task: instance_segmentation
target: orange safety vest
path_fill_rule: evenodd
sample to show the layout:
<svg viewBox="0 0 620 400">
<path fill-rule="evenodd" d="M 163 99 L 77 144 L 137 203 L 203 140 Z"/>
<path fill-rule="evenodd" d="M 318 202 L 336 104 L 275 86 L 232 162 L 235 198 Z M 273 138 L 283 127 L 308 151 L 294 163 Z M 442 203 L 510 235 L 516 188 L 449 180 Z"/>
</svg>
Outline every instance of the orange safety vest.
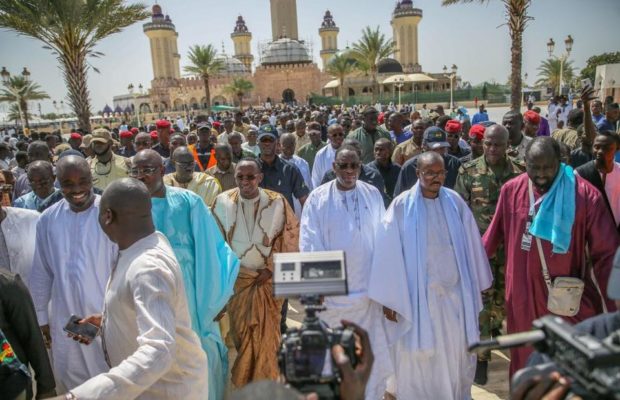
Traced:
<svg viewBox="0 0 620 400">
<path fill-rule="evenodd" d="M 212 148 L 210 152 L 210 155 L 208 163 L 206 167 L 202 164 L 198 155 L 197 150 L 195 145 L 189 145 L 188 148 L 191 152 L 195 161 L 199 167 L 200 171 L 204 172 L 207 169 L 211 168 L 211 167 L 216 165 L 217 162 L 215 158 L 215 150 Z"/>
</svg>

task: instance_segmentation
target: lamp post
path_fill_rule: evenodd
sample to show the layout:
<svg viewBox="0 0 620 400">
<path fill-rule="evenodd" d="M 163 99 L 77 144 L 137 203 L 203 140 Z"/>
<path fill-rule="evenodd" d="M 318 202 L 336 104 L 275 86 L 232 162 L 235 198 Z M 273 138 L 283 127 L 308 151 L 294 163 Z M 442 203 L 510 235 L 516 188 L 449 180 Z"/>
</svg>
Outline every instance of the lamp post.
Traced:
<svg viewBox="0 0 620 400">
<path fill-rule="evenodd" d="M 454 108 L 453 95 L 454 79 L 456 78 L 457 74 L 457 67 L 454 63 L 451 68 L 451 72 L 449 75 L 448 72 L 447 66 L 444 65 L 443 69 L 445 76 L 449 78 L 450 80 L 450 110 L 451 114 Z"/>
<path fill-rule="evenodd" d="M 547 43 L 547 47 L 548 53 L 550 58 L 557 58 L 560 62 L 560 73 L 559 92 L 560 96 L 562 94 L 563 76 L 563 67 L 565 62 L 570 55 L 574 41 L 570 33 L 564 41 L 566 52 L 559 57 L 554 57 L 553 53 L 555 47 L 555 43 L 552 37 Z"/>
<path fill-rule="evenodd" d="M 59 128 L 59 129 L 62 133 L 62 121 L 64 109 L 64 101 L 62 100 L 61 99 L 58 103 L 55 99 L 52 103 L 57 115 L 60 117 Z"/>
<path fill-rule="evenodd" d="M 26 125 L 23 117 L 22 106 L 19 92 L 15 88 L 11 87 L 10 83 L 10 79 L 11 73 L 5 68 L 7 67 L 2 67 L 0 74 L 3 84 L 10 93 L 16 98 L 16 102 L 22 125 L 24 128 L 28 128 Z M 30 76 L 31 74 L 26 67 L 24 67 L 21 74 L 23 76 L 27 83 L 30 81 Z"/>
<path fill-rule="evenodd" d="M 400 112 L 401 108 L 401 94 L 402 88 L 404 85 L 404 78 L 400 77 L 396 79 L 396 81 L 395 85 L 398 89 L 398 109 Z"/>
<path fill-rule="evenodd" d="M 138 127 L 141 128 L 140 115 L 140 108 L 139 103 L 137 106 L 136 103 L 136 99 L 142 95 L 143 93 L 143 88 L 142 84 L 138 84 L 138 90 L 136 93 L 134 90 L 134 86 L 131 82 L 128 86 L 129 95 L 130 94 L 133 98 L 133 103 L 137 121 Z"/>
</svg>

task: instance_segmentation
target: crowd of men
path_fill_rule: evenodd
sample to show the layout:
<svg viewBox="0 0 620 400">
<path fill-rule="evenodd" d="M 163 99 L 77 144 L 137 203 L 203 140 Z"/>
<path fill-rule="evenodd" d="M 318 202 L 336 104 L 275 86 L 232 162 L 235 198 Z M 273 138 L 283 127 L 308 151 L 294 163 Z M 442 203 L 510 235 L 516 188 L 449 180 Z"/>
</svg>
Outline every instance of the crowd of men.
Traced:
<svg viewBox="0 0 620 400">
<path fill-rule="evenodd" d="M 446 116 L 441 106 L 404 113 L 391 107 L 296 107 L 194 116 L 184 129 L 168 119 L 157 120 L 153 127 L 98 127 L 91 132 L 73 132 L 67 139 L 53 134 L 9 137 L 0 147 L 2 202 L 0 212 L 0 340 L 11 348 L 11 373 L 6 376 L 15 398 L 50 397 L 60 394 L 62 399 L 222 399 L 230 391 L 264 379 L 275 381 L 280 375 L 276 353 L 286 326 L 288 303 L 272 293 L 273 255 L 281 252 L 345 250 L 349 295 L 326 297 L 320 318 L 331 326 L 350 325 L 364 341 L 355 371 L 339 347 L 332 353 L 344 375 L 343 399 L 469 399 L 472 383 L 485 385 L 490 354 L 471 355 L 466 348 L 482 338 L 529 330 L 534 320 L 552 312 L 574 323 L 617 309 L 607 292 L 613 257 L 620 244 L 620 171 L 617 103 L 594 101 L 592 89 L 585 88 L 575 109 L 563 99 L 551 102 L 547 119 L 533 106 L 523 114 L 511 110 L 498 122 L 490 121 L 483 104 L 471 120 L 463 107 Z M 72 316 L 99 329 L 95 338 L 63 330 Z M 525 366 L 532 348 L 511 349 L 510 376 Z M 580 293 L 567 300 L 559 281 Z M 229 367 L 229 349 L 236 355 Z"/>
</svg>

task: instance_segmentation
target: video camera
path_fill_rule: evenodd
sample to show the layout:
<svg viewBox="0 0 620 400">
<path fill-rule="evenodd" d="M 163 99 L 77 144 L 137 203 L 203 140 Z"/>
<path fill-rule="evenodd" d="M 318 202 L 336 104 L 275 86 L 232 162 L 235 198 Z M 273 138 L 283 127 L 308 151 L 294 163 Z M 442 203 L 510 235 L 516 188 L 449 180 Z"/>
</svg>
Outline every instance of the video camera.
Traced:
<svg viewBox="0 0 620 400">
<path fill-rule="evenodd" d="M 317 317 L 317 313 L 326 309 L 321 303 L 322 295 L 348 295 L 344 251 L 328 251 L 309 253 L 280 253 L 274 255 L 274 297 L 299 297 L 305 309 L 305 317 L 300 328 L 290 328 L 283 336 L 278 355 L 279 367 L 287 382 L 302 393 L 317 393 L 320 399 L 338 399 L 341 377 L 331 355 L 331 347 L 340 343 L 354 367 L 357 363 L 353 330 L 348 328 L 331 328 Z"/>
<path fill-rule="evenodd" d="M 573 381 L 571 391 L 585 399 L 609 400 L 620 400 L 620 331 L 615 332 L 603 341 L 588 334 L 577 331 L 573 326 L 556 316 L 549 315 L 533 321 L 533 331 L 500 336 L 474 344 L 469 348 L 469 352 L 476 351 L 511 348 L 526 345 L 533 345 L 536 350 L 548 356 L 554 365 L 547 364 L 539 366 L 522 369 L 513 377 L 512 386 L 515 387 L 521 382 L 534 374 L 548 373 L 552 370 L 557 370 L 562 374 L 569 376 Z"/>
</svg>

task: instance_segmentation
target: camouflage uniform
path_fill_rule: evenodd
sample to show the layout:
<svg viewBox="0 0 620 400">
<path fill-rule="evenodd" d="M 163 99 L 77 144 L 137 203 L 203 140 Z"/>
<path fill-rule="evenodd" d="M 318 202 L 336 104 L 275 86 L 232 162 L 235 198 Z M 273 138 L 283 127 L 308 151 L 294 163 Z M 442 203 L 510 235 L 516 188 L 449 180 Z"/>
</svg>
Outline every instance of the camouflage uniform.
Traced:
<svg viewBox="0 0 620 400">
<path fill-rule="evenodd" d="M 504 183 L 525 171 L 525 162 L 506 156 L 506 166 L 501 170 L 494 171 L 485 161 L 486 157 L 482 156 L 464 164 L 460 167 L 456 185 L 454 189 L 462 196 L 471 209 L 482 236 L 486 230 L 494 215 L 501 187 Z M 501 247 L 494 258 L 490 260 L 491 269 L 494 277 L 493 285 L 483 293 L 483 309 L 479 315 L 480 334 L 483 339 L 493 336 L 495 331 L 500 330 L 505 316 L 504 306 L 505 302 L 504 294 L 505 290 L 504 280 L 503 249 Z M 479 361 L 488 361 L 490 357 L 490 351 L 478 357 Z"/>
</svg>

